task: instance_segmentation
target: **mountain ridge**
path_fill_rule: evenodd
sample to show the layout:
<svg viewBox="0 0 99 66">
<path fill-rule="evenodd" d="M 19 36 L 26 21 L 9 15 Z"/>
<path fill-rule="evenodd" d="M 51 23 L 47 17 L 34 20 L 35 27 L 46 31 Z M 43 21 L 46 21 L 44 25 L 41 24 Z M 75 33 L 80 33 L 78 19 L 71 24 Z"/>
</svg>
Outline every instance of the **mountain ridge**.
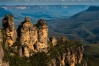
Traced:
<svg viewBox="0 0 99 66">
<path fill-rule="evenodd" d="M 51 23 L 56 22 L 54 23 L 55 25 L 50 28 L 54 30 L 50 30 L 52 31 L 56 34 L 59 33 L 61 35 L 66 35 L 70 38 L 72 39 L 75 38 L 73 39 L 77 38 L 76 39 L 81 41 L 85 43 L 98 43 L 99 39 L 98 37 L 99 37 L 98 33 L 99 34 L 98 28 L 99 30 L 98 24 L 99 26 L 99 16 L 96 14 L 99 14 L 99 11 L 95 11 L 98 10 L 99 9 L 94 8 L 97 9 L 94 11 L 88 11 L 91 10 L 91 7 L 92 9 L 96 6 L 93 7 L 94 6 L 90 6 L 88 9 L 77 14 L 68 19 L 63 18 L 65 19 L 60 19 L 60 21 L 54 20 L 55 21 L 51 21 Z M 98 6 L 97 8 L 99 8 Z"/>
</svg>

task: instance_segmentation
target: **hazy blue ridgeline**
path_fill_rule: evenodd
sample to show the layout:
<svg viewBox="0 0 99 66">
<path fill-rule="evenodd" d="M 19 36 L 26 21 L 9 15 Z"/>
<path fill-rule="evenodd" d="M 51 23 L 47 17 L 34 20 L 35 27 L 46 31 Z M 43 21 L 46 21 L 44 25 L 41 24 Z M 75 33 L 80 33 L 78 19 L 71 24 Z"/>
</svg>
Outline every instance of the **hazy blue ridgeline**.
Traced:
<svg viewBox="0 0 99 66">
<path fill-rule="evenodd" d="M 34 22 L 41 18 L 46 20 L 50 20 L 60 18 L 69 18 L 69 17 L 74 15 L 75 14 L 85 10 L 90 6 L 78 5 L 80 6 L 76 5 L 31 5 L 33 6 L 28 5 L 20 6 L 22 5 L 17 6 L 19 5 L 14 6 L 16 5 L 13 6 L 3 5 L 1 6 L 0 7 L 0 19 L 6 15 L 7 14 L 13 14 L 15 18 L 15 22 L 18 23 L 16 25 L 20 23 L 21 21 L 19 20 L 23 20 L 25 16 L 27 16 L 31 18 Z"/>
</svg>

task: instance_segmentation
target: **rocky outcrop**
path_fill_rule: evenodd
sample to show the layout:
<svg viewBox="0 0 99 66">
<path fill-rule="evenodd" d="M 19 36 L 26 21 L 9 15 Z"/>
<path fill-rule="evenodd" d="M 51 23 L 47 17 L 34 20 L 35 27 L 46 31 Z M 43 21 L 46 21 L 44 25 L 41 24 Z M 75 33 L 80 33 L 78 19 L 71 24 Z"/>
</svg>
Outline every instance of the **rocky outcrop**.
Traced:
<svg viewBox="0 0 99 66">
<path fill-rule="evenodd" d="M 24 53 L 23 54 L 28 57 L 29 57 L 30 54 L 31 56 L 31 52 L 37 52 L 38 50 L 38 52 L 42 51 L 46 51 L 44 49 L 45 47 L 47 51 L 48 43 L 48 28 L 46 22 L 43 20 L 39 20 L 37 24 L 35 25 L 32 24 L 30 19 L 27 17 L 26 16 L 24 22 L 22 22 L 18 29 L 19 32 L 17 33 L 21 33 L 19 35 L 21 45 L 24 49 L 23 48 Z"/>
<path fill-rule="evenodd" d="M 52 62 L 52 63 L 49 64 L 49 66 L 75 66 L 76 64 L 80 64 L 83 58 L 83 47 L 76 44 L 78 42 L 73 42 L 68 40 L 68 39 L 63 36 L 61 37 L 63 38 L 56 39 L 53 35 L 49 40 L 48 33 L 48 26 L 45 20 L 42 19 L 38 20 L 37 24 L 32 24 L 31 20 L 27 17 L 25 17 L 24 21 L 19 26 L 17 31 L 17 33 L 14 25 L 14 21 L 13 19 L 14 17 L 10 15 L 8 15 L 2 20 L 4 33 L 4 38 L 6 38 L 5 44 L 6 46 L 6 48 L 11 47 L 12 47 L 12 45 L 14 49 L 12 50 L 11 48 L 12 53 L 8 53 L 12 56 L 14 56 L 14 52 L 17 53 L 17 52 L 17 48 L 19 51 L 20 57 L 24 57 L 22 56 L 28 57 L 32 56 L 34 53 L 39 52 L 44 52 L 48 54 L 46 55 L 53 58 L 50 58 Z M 3 41 L 3 37 L 0 29 L 0 53 L 1 51 L 0 58 L 0 66 L 5 66 L 10 64 L 6 63 L 3 62 L 4 52 L 2 47 L 1 44 Z M 17 36 L 18 36 L 19 42 L 18 44 L 20 44 L 19 46 L 15 45 L 15 47 L 13 45 L 16 41 Z M 51 55 L 51 52 L 49 51 L 52 51 L 52 54 L 58 54 L 56 55 Z M 54 50 L 50 50 L 51 47 Z M 16 51 L 13 51 L 15 49 L 16 49 Z M 52 57 L 55 56 L 54 58 Z"/>
<path fill-rule="evenodd" d="M 14 23 L 14 17 L 11 15 L 7 15 L 3 18 L 2 23 L 4 32 L 5 30 L 5 34 L 6 42 L 5 40 L 6 47 L 6 49 L 9 45 L 10 47 L 16 42 L 17 34 Z"/>
<path fill-rule="evenodd" d="M 76 64 L 80 64 L 82 60 L 83 56 L 83 47 L 78 47 L 70 50 L 68 50 L 66 58 L 66 64 L 71 66 L 75 66 Z"/>
<path fill-rule="evenodd" d="M 76 66 L 77 64 L 81 64 L 83 57 L 83 52 L 82 47 L 80 47 L 78 48 L 69 50 L 65 53 L 61 53 L 61 55 L 56 57 L 57 58 L 52 59 L 50 64 L 48 65 L 51 66 Z M 80 50 L 79 51 L 79 49 L 80 49 Z"/>
<path fill-rule="evenodd" d="M 2 66 L 3 59 L 4 55 L 4 52 L 2 46 L 1 47 L 3 36 L 2 38 L 1 28 L 0 31 L 0 66 Z"/>
<path fill-rule="evenodd" d="M 0 66 L 9 66 L 9 63 L 8 62 L 4 62 L 3 60 L 4 56 L 4 52 L 2 46 L 0 44 Z"/>
<path fill-rule="evenodd" d="M 30 19 L 27 17 L 25 17 L 25 19 L 21 24 L 18 29 L 19 33 L 18 31 L 19 34 L 20 42 L 23 49 L 22 51 L 23 51 L 25 56 L 29 57 L 30 53 L 31 52 L 35 51 L 35 47 L 34 46 L 37 41 L 38 41 L 37 28 L 32 24 Z"/>
<path fill-rule="evenodd" d="M 57 50 L 59 52 L 58 55 L 54 56 L 56 57 L 52 59 L 50 64 L 48 65 L 51 66 L 76 66 L 77 64 L 81 64 L 81 63 L 83 59 L 83 49 L 84 51 L 83 47 L 79 42 L 75 41 L 68 40 L 68 39 L 62 36 L 62 37 L 58 39 L 55 39 L 55 37 L 53 37 L 49 40 L 51 40 L 53 47 L 56 46 L 55 47 L 52 51 L 55 49 L 55 52 Z M 54 38 L 54 40 L 58 41 L 56 42 L 58 43 L 55 42 L 55 45 L 54 44 L 53 46 L 52 38 Z"/>
<path fill-rule="evenodd" d="M 50 39 L 51 42 L 53 46 L 56 46 L 57 42 L 57 40 L 53 35 Z"/>
<path fill-rule="evenodd" d="M 1 28 L 0 30 L 0 66 L 9 66 L 9 63 L 4 62 L 3 60 L 4 56 L 4 51 L 2 47 L 3 37 L 1 32 Z"/>
<path fill-rule="evenodd" d="M 38 30 L 37 34 L 38 32 L 38 41 L 36 45 L 37 49 L 37 51 L 43 52 L 41 51 L 47 52 L 48 44 L 48 39 L 49 41 L 48 36 L 48 27 L 45 20 L 41 19 L 40 19 L 36 25 Z"/>
</svg>

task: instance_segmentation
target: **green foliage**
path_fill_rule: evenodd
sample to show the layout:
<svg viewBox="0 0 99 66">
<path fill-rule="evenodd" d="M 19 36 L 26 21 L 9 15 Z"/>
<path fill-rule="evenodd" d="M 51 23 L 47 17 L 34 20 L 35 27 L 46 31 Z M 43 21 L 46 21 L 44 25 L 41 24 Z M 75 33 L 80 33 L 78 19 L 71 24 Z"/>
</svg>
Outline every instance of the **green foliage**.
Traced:
<svg viewBox="0 0 99 66">
<path fill-rule="evenodd" d="M 50 63 L 49 57 L 45 54 L 47 53 L 41 52 L 37 52 L 39 53 L 35 53 L 33 56 L 29 57 L 31 65 L 36 66 L 42 66 L 40 65 L 44 66 L 48 66 L 49 61 Z"/>
<path fill-rule="evenodd" d="M 50 53 L 50 58 L 52 59 L 58 57 L 59 55 L 58 47 L 54 46 L 51 46 L 48 52 L 49 55 Z"/>
<path fill-rule="evenodd" d="M 85 44 L 84 47 L 84 54 L 86 55 L 83 57 L 87 60 L 88 66 L 99 66 L 99 44 Z"/>
<path fill-rule="evenodd" d="M 5 61 L 9 62 L 10 66 L 42 66 L 40 65 L 44 66 L 48 66 L 48 64 L 50 61 L 49 57 L 46 53 L 42 52 L 35 53 L 34 55 L 29 57 L 29 58 L 24 57 L 20 57 L 18 56 L 20 55 L 16 54 L 13 56 L 11 56 L 9 52 L 6 52 L 4 60 Z"/>
<path fill-rule="evenodd" d="M 6 53 L 5 58 L 4 60 L 9 62 L 10 66 L 30 66 L 32 65 L 28 62 L 27 58 L 22 57 L 24 58 L 19 57 L 19 55 L 10 56 L 9 53 Z"/>
<path fill-rule="evenodd" d="M 84 57 L 88 64 L 88 66 L 99 66 L 99 59 L 98 59 L 91 55 L 85 55 Z"/>
<path fill-rule="evenodd" d="M 81 64 L 77 64 L 77 66 L 81 66 L 85 63 L 87 63 L 87 66 L 99 66 L 99 44 L 84 44 L 84 57 Z"/>
<path fill-rule="evenodd" d="M 63 53 L 64 51 L 66 54 L 67 50 L 77 49 L 75 48 L 83 46 L 80 42 L 73 40 L 66 40 L 58 39 L 57 45 L 55 46 L 57 46 L 59 51 Z"/>
<path fill-rule="evenodd" d="M 52 43 L 51 45 L 48 53 L 49 53 L 51 58 L 55 58 L 59 56 L 63 53 L 67 53 L 69 49 L 70 50 L 73 50 L 79 47 L 83 46 L 80 42 L 72 40 L 62 40 L 62 38 L 59 38 L 57 42 L 57 45 L 56 46 L 52 46 Z M 66 38 L 65 37 L 65 39 L 66 39 Z"/>
<path fill-rule="evenodd" d="M 99 57 L 99 44 L 86 44 L 84 45 L 85 51 L 83 52 L 87 55 L 95 55 L 93 56 L 98 55 Z"/>
<path fill-rule="evenodd" d="M 3 30 L 1 30 L 2 35 L 3 39 L 2 46 L 4 50 L 5 48 L 4 49 L 5 46 L 5 42 L 6 40 L 5 35 L 5 31 Z"/>
<path fill-rule="evenodd" d="M 20 44 L 18 38 L 17 41 L 15 44 L 15 46 L 13 46 L 11 49 L 11 47 L 7 50 L 5 50 L 5 56 L 4 60 L 9 62 L 10 66 L 48 66 L 49 63 L 51 63 L 51 60 L 56 58 L 60 56 L 62 53 L 66 53 L 67 51 L 67 49 L 74 49 L 74 48 L 82 46 L 82 44 L 76 41 L 68 40 L 63 41 L 62 39 L 58 39 L 57 45 L 55 46 L 52 45 L 51 42 L 49 42 L 50 46 L 49 51 L 48 49 L 48 53 L 40 52 L 35 53 L 31 56 L 29 58 L 23 57 L 19 57 L 18 53 L 13 51 L 15 49 L 13 47 L 18 46 L 19 48 L 20 46 Z M 14 53 L 13 57 L 12 55 L 11 57 L 11 53 Z"/>
</svg>

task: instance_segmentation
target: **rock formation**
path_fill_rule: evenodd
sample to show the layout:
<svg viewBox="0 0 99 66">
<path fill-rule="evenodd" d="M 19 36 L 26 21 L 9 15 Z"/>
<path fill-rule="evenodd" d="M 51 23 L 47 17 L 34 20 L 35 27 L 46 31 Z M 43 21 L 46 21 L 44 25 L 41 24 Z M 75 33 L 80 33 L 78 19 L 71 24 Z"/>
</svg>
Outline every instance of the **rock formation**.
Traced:
<svg viewBox="0 0 99 66">
<path fill-rule="evenodd" d="M 40 19 L 36 25 L 38 30 L 38 41 L 36 45 L 37 46 L 37 50 L 43 52 L 41 51 L 47 52 L 48 44 L 48 39 L 49 41 L 48 36 L 48 27 L 45 20 L 41 19 Z"/>
<path fill-rule="evenodd" d="M 3 37 L 1 32 L 1 28 L 0 31 L 0 66 L 9 66 L 9 64 L 3 61 L 4 55 L 4 51 L 2 47 Z"/>
<path fill-rule="evenodd" d="M 47 53 L 49 50 L 50 45 L 49 44 L 51 43 L 53 47 L 52 48 L 54 47 L 54 49 L 57 53 L 58 50 L 58 54 L 60 55 L 58 55 L 54 58 L 51 59 L 52 63 L 49 64 L 49 66 L 75 66 L 77 64 L 81 63 L 81 62 L 83 58 L 83 47 L 81 46 L 77 46 L 75 45 L 76 43 L 73 45 L 72 44 L 73 42 L 68 43 L 66 42 L 70 41 L 63 36 L 64 37 L 60 38 L 60 40 L 56 39 L 54 36 L 50 38 L 50 39 L 49 41 L 48 32 L 48 26 L 45 20 L 42 19 L 38 20 L 37 24 L 32 24 L 31 20 L 27 17 L 26 16 L 24 20 L 21 24 L 21 26 L 20 24 L 16 33 L 16 30 L 14 25 L 14 21 L 13 19 L 14 17 L 10 15 L 7 15 L 2 21 L 3 25 L 2 23 L 4 32 L 4 38 L 6 38 L 5 45 L 6 43 L 6 47 L 7 49 L 9 45 L 10 48 L 16 41 L 17 36 L 18 36 L 20 47 L 19 45 L 20 49 L 18 48 L 20 56 L 21 57 L 26 56 L 24 57 L 29 57 L 33 55 L 34 53 L 39 52 L 43 52 Z M 4 52 L 2 47 L 1 44 L 3 40 L 2 41 L 2 37 L 3 39 L 2 34 L 0 29 L 0 53 L 1 51 L 0 58 L 0 66 L 10 65 L 8 64 L 3 62 Z M 47 54 L 50 56 L 51 56 L 51 53 Z M 18 47 L 17 45 L 16 47 Z M 62 50 L 59 50 L 60 49 Z"/>
<path fill-rule="evenodd" d="M 58 39 L 55 39 L 55 37 L 53 37 L 50 39 L 52 43 L 53 46 L 57 47 L 56 49 L 60 52 L 57 57 L 57 56 L 51 60 L 53 62 L 49 66 L 76 66 L 76 64 L 81 64 L 82 61 L 83 59 L 83 46 L 79 44 L 79 42 L 76 42 L 76 41 L 71 41 L 62 36 L 61 38 Z M 52 42 L 52 38 L 53 40 L 56 40 Z M 55 42 L 55 45 L 53 44 Z M 60 47 L 62 47 L 60 48 Z M 57 48 L 59 48 L 57 49 Z M 79 45 L 79 46 L 78 45 Z M 54 50 L 54 49 L 53 49 Z M 59 49 L 59 50 L 58 49 Z M 60 51 L 61 50 L 61 51 Z"/>
<path fill-rule="evenodd" d="M 51 42 L 53 46 L 56 46 L 57 42 L 57 40 L 53 35 L 50 39 Z"/>
<path fill-rule="evenodd" d="M 19 27 L 18 30 L 19 32 L 17 33 L 21 33 L 19 35 L 21 46 L 21 48 L 22 52 L 20 54 L 24 53 L 22 54 L 27 57 L 31 56 L 31 53 L 38 52 L 46 52 L 48 51 L 49 43 L 48 45 L 49 40 L 48 35 L 48 27 L 45 21 L 45 20 L 40 19 L 37 24 L 33 25 L 31 22 L 31 21 L 27 16 L 24 21 Z M 82 47 L 78 47 L 76 48 L 71 49 L 65 48 L 67 49 L 67 53 L 62 53 L 60 57 L 56 57 L 58 58 L 51 60 L 56 62 L 54 63 L 51 64 L 53 65 L 49 64 L 52 66 L 55 66 L 60 65 L 60 66 L 64 65 L 75 66 L 75 64 L 80 63 L 81 63 L 81 62 L 83 55 L 83 51 Z M 56 46 L 57 44 L 57 40 L 54 36 L 50 38 L 50 40 L 53 46 Z M 63 38 L 62 36 L 61 41 L 65 42 L 68 41 L 64 36 Z"/>
<path fill-rule="evenodd" d="M 29 52 L 31 52 L 35 51 L 35 50 L 34 46 L 38 39 L 37 40 L 38 37 L 37 32 L 37 28 L 32 24 L 30 19 L 27 17 L 25 17 L 25 19 L 21 24 L 18 29 L 19 33 L 20 42 L 22 47 L 23 47 L 23 50 L 25 54 L 25 56 L 29 56 L 30 55 Z"/>
<path fill-rule="evenodd" d="M 5 43 L 7 48 L 9 45 L 10 47 L 16 42 L 17 34 L 14 24 L 14 17 L 11 15 L 6 15 L 3 19 L 2 21 L 3 29 L 5 31 L 5 35 L 6 41 Z"/>
<path fill-rule="evenodd" d="M 2 46 L 1 47 L 3 36 L 2 38 L 1 28 L 0 31 L 0 66 L 2 66 L 3 59 L 4 55 L 4 52 Z"/>
<path fill-rule="evenodd" d="M 53 62 L 48 65 L 50 66 L 76 66 L 76 64 L 81 64 L 81 62 L 83 58 L 83 54 L 82 50 L 83 52 L 82 47 L 80 47 L 79 48 L 68 50 L 67 53 L 63 53 L 59 56 L 58 56 L 50 61 L 52 61 Z M 80 48 L 80 50 L 78 49 Z M 78 52 L 79 52 L 79 53 L 78 54 Z"/>
<path fill-rule="evenodd" d="M 21 45 L 24 49 L 23 48 L 24 53 L 23 54 L 28 57 L 30 54 L 31 56 L 31 52 L 35 52 L 40 51 L 38 52 L 42 51 L 46 51 L 44 49 L 45 47 L 47 51 L 48 43 L 48 28 L 46 22 L 43 20 L 39 20 L 37 24 L 35 25 L 32 24 L 30 19 L 27 17 L 26 16 L 24 22 L 22 22 L 18 29 L 19 32 L 17 33 L 21 33 L 19 35 Z"/>
<path fill-rule="evenodd" d="M 71 66 L 75 66 L 76 64 L 80 64 L 82 60 L 83 56 L 83 47 L 77 47 L 79 48 L 75 48 L 70 50 L 69 49 L 66 57 L 66 64 Z"/>
</svg>

